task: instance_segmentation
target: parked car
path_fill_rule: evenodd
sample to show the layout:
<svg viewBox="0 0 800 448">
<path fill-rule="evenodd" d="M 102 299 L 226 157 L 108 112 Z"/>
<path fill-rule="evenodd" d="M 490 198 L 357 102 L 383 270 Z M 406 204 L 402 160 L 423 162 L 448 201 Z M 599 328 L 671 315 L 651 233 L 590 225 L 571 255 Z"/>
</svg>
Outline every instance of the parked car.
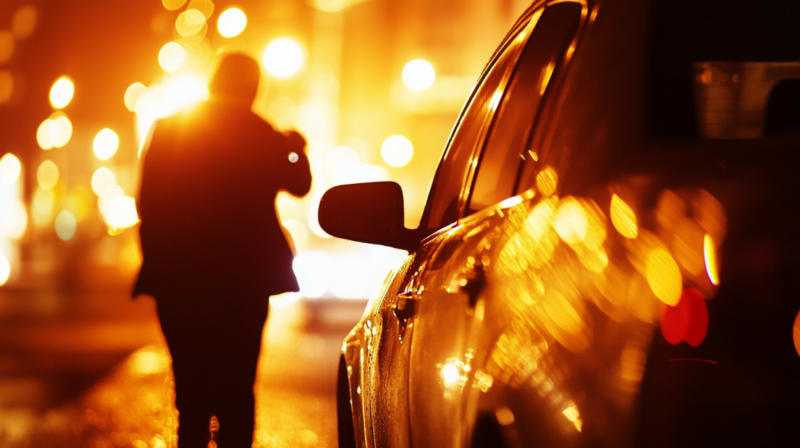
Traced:
<svg viewBox="0 0 800 448">
<path fill-rule="evenodd" d="M 534 2 L 509 32 L 483 72 L 446 145 L 418 229 L 403 228 L 403 191 L 392 182 L 338 186 L 328 191 L 320 203 L 319 222 L 330 235 L 409 250 L 408 258 L 392 272 L 344 343 L 340 367 L 339 408 L 339 446 L 377 447 L 668 446 L 800 446 L 800 302 L 798 169 L 800 162 L 800 3 L 791 1 L 561 0 Z"/>
</svg>

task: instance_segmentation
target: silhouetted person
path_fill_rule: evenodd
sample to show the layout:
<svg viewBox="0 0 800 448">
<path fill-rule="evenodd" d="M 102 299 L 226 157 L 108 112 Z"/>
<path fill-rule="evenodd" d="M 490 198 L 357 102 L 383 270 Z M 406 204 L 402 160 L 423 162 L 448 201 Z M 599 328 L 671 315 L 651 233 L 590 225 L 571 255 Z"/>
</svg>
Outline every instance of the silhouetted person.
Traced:
<svg viewBox="0 0 800 448">
<path fill-rule="evenodd" d="M 156 298 L 158 316 L 172 356 L 179 424 L 179 447 L 186 448 L 207 447 L 210 417 L 215 414 L 220 422 L 219 439 L 222 447 L 251 447 L 254 425 L 254 404 L 253 385 L 270 295 L 299 290 L 291 267 L 293 255 L 276 214 L 275 197 L 281 189 L 299 197 L 308 193 L 312 179 L 302 137 L 296 133 L 282 135 L 251 111 L 261 74 L 257 62 L 248 56 L 233 54 L 224 56 L 209 87 L 210 100 L 193 110 L 157 122 L 145 153 L 138 206 L 143 263 L 133 294 L 146 293 Z"/>
</svg>

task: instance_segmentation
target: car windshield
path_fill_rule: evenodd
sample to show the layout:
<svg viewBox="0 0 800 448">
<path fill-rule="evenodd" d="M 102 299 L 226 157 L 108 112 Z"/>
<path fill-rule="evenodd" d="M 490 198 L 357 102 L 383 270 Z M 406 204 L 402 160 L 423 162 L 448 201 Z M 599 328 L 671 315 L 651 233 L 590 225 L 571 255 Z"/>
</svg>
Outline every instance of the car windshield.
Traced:
<svg viewBox="0 0 800 448">
<path fill-rule="evenodd" d="M 693 1 L 655 0 L 652 7 L 648 75 L 647 113 L 649 133 L 654 139 L 751 139 L 800 130 L 800 2 L 783 0 L 731 1 Z"/>
</svg>

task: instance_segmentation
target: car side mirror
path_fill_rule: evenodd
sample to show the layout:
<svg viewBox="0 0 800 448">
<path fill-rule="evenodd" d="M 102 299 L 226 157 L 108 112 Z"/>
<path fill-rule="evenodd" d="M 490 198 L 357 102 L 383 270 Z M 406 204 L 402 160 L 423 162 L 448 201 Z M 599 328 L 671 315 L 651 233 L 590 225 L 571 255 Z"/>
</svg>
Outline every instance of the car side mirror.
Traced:
<svg viewBox="0 0 800 448">
<path fill-rule="evenodd" d="M 415 232 L 404 227 L 404 207 L 402 189 L 396 182 L 371 182 L 336 186 L 326 191 L 320 202 L 317 220 L 324 231 L 333 236 L 360 242 L 382 245 L 413 251 L 420 241 L 415 236 Z"/>
</svg>

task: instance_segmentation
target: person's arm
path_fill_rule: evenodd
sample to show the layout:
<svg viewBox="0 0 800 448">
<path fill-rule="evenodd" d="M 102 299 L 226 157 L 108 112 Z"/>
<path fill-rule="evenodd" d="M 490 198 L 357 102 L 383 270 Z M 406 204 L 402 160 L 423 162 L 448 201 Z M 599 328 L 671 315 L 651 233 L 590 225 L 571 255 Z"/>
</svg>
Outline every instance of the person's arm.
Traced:
<svg viewBox="0 0 800 448">
<path fill-rule="evenodd" d="M 286 168 L 284 179 L 285 181 L 281 188 L 294 196 L 301 197 L 307 194 L 310 190 L 312 178 L 310 168 L 309 161 L 305 152 L 306 141 L 297 131 L 290 131 L 284 135 L 288 154 L 280 163 Z"/>
</svg>

